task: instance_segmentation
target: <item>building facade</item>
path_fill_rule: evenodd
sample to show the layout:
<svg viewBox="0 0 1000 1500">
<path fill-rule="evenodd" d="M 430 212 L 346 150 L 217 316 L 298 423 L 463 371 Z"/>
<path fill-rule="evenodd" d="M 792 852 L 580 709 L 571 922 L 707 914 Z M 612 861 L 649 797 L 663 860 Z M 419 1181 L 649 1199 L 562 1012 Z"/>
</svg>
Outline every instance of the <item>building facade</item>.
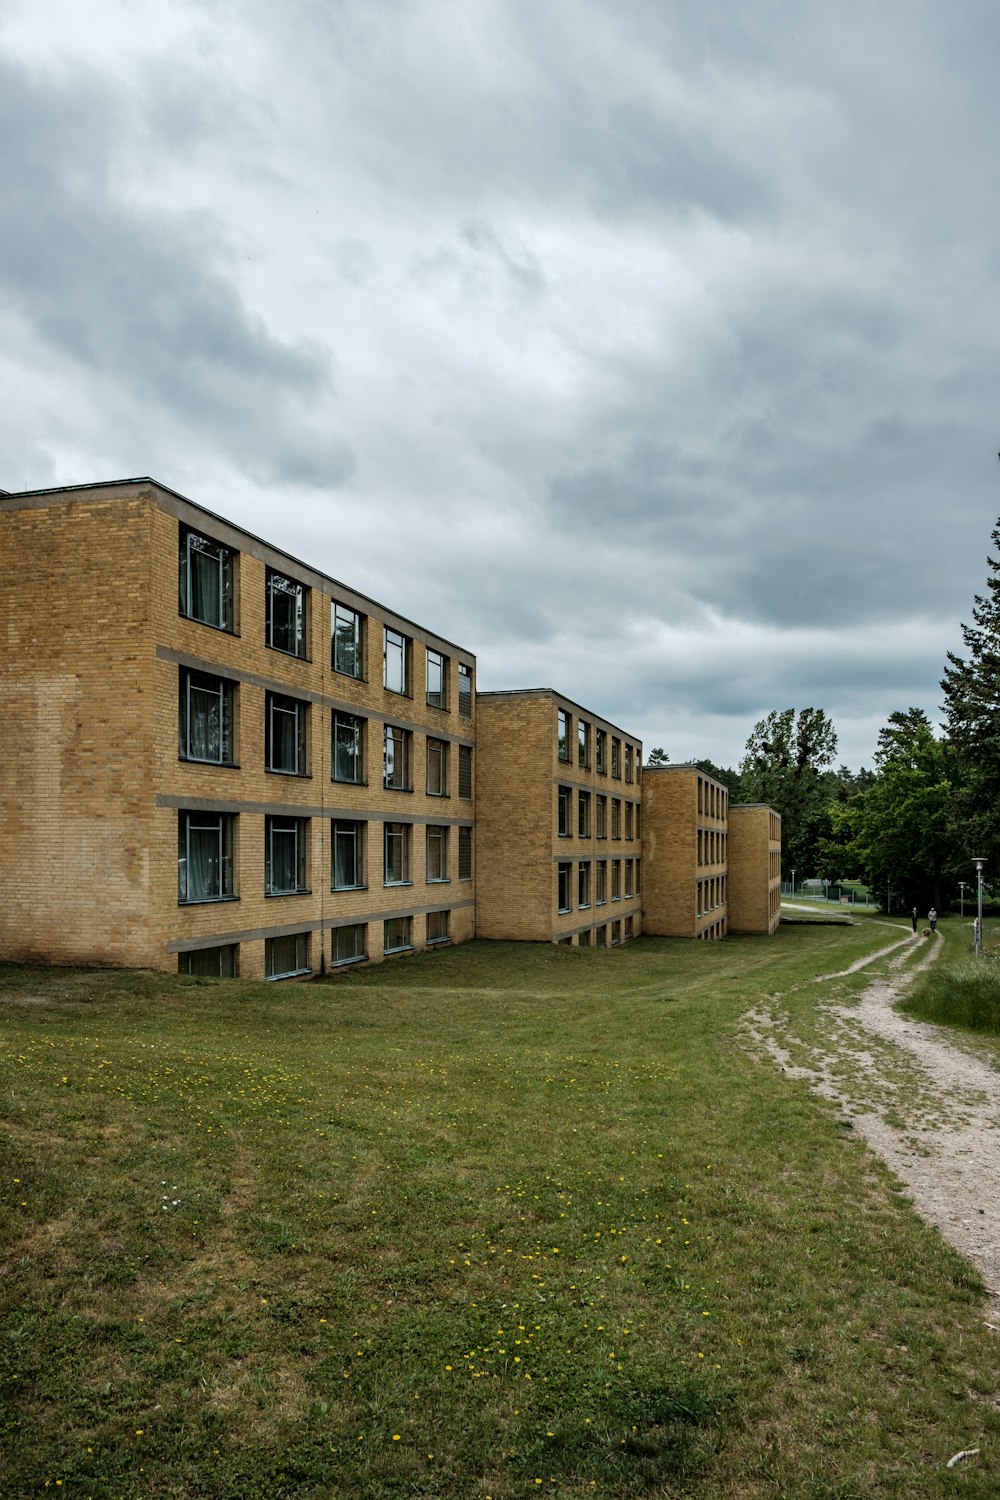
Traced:
<svg viewBox="0 0 1000 1500">
<path fill-rule="evenodd" d="M 0 496 L 0 621 L 5 650 L 0 666 L 0 742 L 5 784 L 0 840 L 2 952 L 10 960 L 103 963 L 275 979 L 465 939 L 475 933 L 474 830 L 475 657 L 149 480 L 143 480 Z"/>
<path fill-rule="evenodd" d="M 615 946 L 639 936 L 642 929 L 642 744 L 637 738 L 550 689 L 479 693 L 477 701 L 477 930 L 478 936 L 559 942 L 578 946 Z"/>
<path fill-rule="evenodd" d="M 644 929 L 648 934 L 709 940 L 725 937 L 728 927 L 729 789 L 696 765 L 673 765 L 664 767 L 646 767 L 643 779 L 644 834 L 647 858 Z"/>
<path fill-rule="evenodd" d="M 728 917 L 729 931 L 772 936 L 780 921 L 781 887 L 781 817 L 773 808 L 762 804 L 732 804 L 729 809 Z"/>
<path fill-rule="evenodd" d="M 478 693 L 475 655 L 144 477 L 118 482 L 0 495 L 0 765 L 0 958 L 24 962 L 83 963 L 274 979 L 307 975 L 480 937 L 612 948 L 647 934 L 708 939 L 736 930 L 773 933 L 780 911 L 780 818 L 767 808 L 730 809 L 726 787 L 696 766 L 644 767 L 638 738 L 551 689 Z"/>
</svg>

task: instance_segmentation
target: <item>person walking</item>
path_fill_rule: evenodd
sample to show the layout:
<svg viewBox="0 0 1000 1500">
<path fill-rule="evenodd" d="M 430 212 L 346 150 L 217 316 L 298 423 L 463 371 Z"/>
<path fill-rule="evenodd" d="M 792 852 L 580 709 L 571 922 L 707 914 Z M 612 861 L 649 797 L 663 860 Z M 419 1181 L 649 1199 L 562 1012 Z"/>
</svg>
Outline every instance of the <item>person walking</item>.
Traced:
<svg viewBox="0 0 1000 1500">
<path fill-rule="evenodd" d="M 914 905 L 911 915 L 912 921 L 912 927 L 914 934 L 917 932 L 918 920 L 918 908 Z"/>
<path fill-rule="evenodd" d="M 932 934 L 936 932 L 937 916 L 936 908 L 931 907 L 928 914 L 928 920 Z"/>
</svg>

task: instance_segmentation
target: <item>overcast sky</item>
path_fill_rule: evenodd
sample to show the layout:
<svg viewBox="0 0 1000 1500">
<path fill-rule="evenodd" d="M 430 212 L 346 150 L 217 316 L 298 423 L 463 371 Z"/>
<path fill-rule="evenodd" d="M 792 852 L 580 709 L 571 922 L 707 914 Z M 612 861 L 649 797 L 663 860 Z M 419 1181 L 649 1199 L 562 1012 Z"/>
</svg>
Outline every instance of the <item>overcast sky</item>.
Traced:
<svg viewBox="0 0 1000 1500">
<path fill-rule="evenodd" d="M 865 764 L 889 712 L 920 704 L 937 720 L 943 662 L 985 581 L 991 529 L 1000 510 L 1000 192 L 1000 6 L 986 0 L 391 0 L 0 0 L 0 486 L 12 490 L 147 474 L 477 653 L 481 689 L 551 685 L 680 759 L 738 763 L 752 725 L 773 708 L 821 706 L 834 718 L 843 762 Z"/>
</svg>

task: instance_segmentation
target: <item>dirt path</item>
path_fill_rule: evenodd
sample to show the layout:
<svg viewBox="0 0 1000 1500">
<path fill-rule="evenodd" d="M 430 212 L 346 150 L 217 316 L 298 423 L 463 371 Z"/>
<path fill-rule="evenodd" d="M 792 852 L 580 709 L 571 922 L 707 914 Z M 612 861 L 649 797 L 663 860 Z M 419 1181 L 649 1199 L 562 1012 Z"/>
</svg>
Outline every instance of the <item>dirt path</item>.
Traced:
<svg viewBox="0 0 1000 1500">
<path fill-rule="evenodd" d="M 1000 1324 L 1000 1074 L 984 1060 L 949 1040 L 942 1029 L 905 1017 L 894 1006 L 912 975 L 937 958 L 942 942 L 940 933 L 926 945 L 927 951 L 913 964 L 914 945 L 926 942 L 906 927 L 901 936 L 876 953 L 835 974 L 819 976 L 817 983 L 831 982 L 878 963 L 884 970 L 867 985 L 858 1002 L 821 1002 L 810 1020 L 797 1019 L 797 1034 L 788 1016 L 777 1010 L 751 1012 L 746 1019 L 751 1042 L 776 1060 L 788 1076 L 807 1079 L 818 1093 L 836 1102 L 852 1125 L 905 1186 L 918 1212 L 979 1269 L 991 1294 L 990 1324 Z"/>
</svg>

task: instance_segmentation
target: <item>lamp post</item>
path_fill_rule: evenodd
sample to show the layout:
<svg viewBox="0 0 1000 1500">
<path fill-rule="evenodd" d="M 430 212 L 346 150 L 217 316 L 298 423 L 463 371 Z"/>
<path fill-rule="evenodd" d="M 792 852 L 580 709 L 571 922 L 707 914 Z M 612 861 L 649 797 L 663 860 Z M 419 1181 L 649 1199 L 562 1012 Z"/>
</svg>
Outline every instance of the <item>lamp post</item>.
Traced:
<svg viewBox="0 0 1000 1500">
<path fill-rule="evenodd" d="M 791 871 L 792 883 L 792 890 L 791 892 L 793 899 L 795 894 L 795 871 L 794 866 Z"/>
<path fill-rule="evenodd" d="M 982 917 L 983 895 L 983 866 L 985 862 L 985 857 L 973 857 L 973 862 L 976 868 L 977 880 L 977 916 L 975 934 L 975 947 L 976 955 L 981 957 L 982 949 Z"/>
<path fill-rule="evenodd" d="M 959 882 L 960 890 L 960 919 L 964 919 L 964 892 L 968 883 L 964 881 Z"/>
</svg>

